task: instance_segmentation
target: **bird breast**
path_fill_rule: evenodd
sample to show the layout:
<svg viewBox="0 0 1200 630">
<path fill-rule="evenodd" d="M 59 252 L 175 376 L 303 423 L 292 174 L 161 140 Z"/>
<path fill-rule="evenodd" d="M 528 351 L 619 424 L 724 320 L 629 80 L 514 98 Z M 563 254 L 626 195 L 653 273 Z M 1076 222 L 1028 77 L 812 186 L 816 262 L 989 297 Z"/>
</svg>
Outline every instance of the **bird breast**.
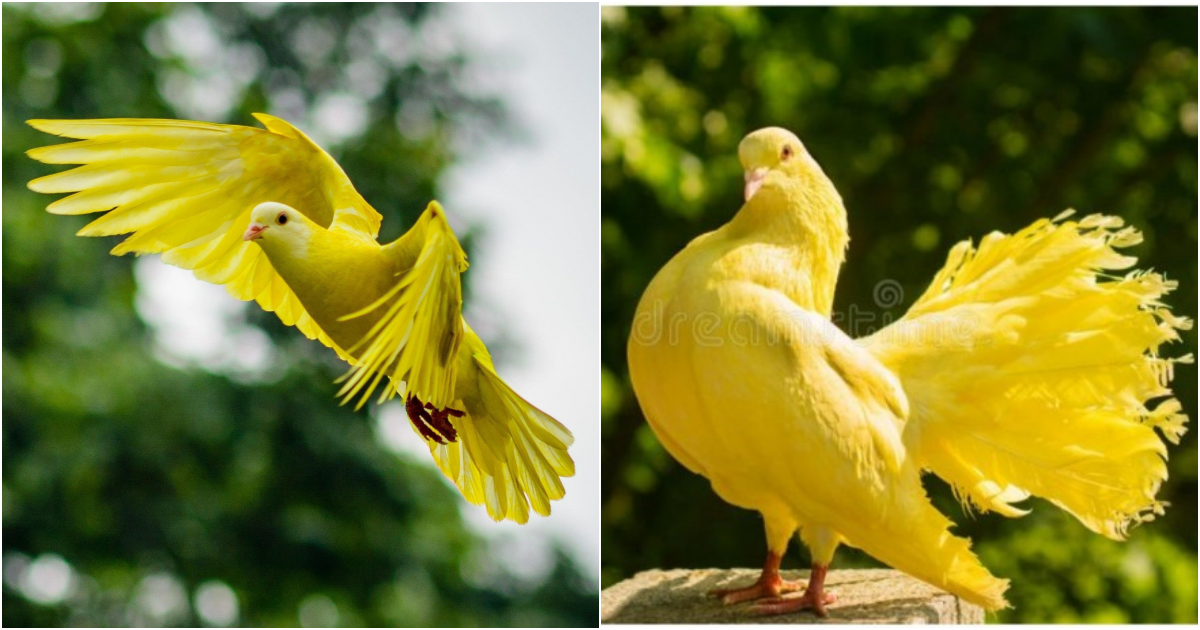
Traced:
<svg viewBox="0 0 1200 630">
<path fill-rule="evenodd" d="M 288 251 L 275 251 L 269 246 L 264 248 L 273 266 L 296 295 L 304 308 L 326 334 L 330 336 L 343 350 L 349 351 L 362 339 L 387 311 L 387 303 L 361 316 L 342 322 L 340 318 L 374 303 L 399 281 L 394 264 L 382 254 L 380 248 L 353 244 L 333 246 L 317 242 L 311 244 L 304 256 L 294 255 Z"/>
</svg>

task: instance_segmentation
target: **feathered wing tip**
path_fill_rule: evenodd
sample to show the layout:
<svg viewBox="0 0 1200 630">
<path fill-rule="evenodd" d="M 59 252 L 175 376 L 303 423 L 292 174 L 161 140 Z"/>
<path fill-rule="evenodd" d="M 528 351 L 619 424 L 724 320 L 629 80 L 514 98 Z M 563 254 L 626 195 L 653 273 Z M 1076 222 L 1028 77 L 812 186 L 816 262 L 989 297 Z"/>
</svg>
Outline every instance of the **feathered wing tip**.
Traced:
<svg viewBox="0 0 1200 630">
<path fill-rule="evenodd" d="M 571 432 L 551 417 L 525 401 L 508 387 L 491 368 L 475 360 L 480 372 L 480 401 L 466 405 L 466 416 L 452 419 L 460 439 L 444 445 L 426 439 L 435 461 L 444 474 L 453 481 L 470 503 L 484 506 L 494 521 L 509 520 L 522 524 L 528 521 L 530 509 L 543 517 L 551 513 L 550 502 L 561 499 L 566 493 L 560 478 L 574 476 L 574 463 L 567 451 L 573 440 Z"/>
<path fill-rule="evenodd" d="M 1154 497 L 1167 475 L 1165 439 L 1177 444 L 1188 420 L 1169 389 L 1174 363 L 1191 362 L 1193 357 L 1164 358 L 1158 355 L 1161 344 L 1179 340 L 1178 330 L 1190 328 L 1190 320 L 1174 315 L 1160 299 L 1177 285 L 1157 273 L 1142 270 L 1118 274 L 1137 262 L 1117 251 L 1140 242 L 1141 234 L 1117 217 L 1094 215 L 1070 222 L 1067 212 L 1053 220 L 1042 220 L 1013 235 L 990 234 L 975 248 L 968 241 L 953 247 L 946 265 L 903 319 L 862 342 L 900 375 L 916 413 L 906 429 L 906 440 L 922 465 L 950 482 L 966 507 L 1020 517 L 1027 512 L 1011 505 L 1031 495 L 1043 497 L 1074 516 L 1090 529 L 1113 539 L 1123 539 L 1129 527 L 1162 513 L 1163 504 Z"/>
</svg>

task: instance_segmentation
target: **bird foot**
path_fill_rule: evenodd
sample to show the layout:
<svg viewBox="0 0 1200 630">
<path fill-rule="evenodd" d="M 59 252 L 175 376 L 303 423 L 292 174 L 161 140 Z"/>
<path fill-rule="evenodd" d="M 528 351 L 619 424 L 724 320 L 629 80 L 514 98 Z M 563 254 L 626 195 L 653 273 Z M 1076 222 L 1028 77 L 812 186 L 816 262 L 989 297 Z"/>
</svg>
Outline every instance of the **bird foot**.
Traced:
<svg viewBox="0 0 1200 630">
<path fill-rule="evenodd" d="M 464 412 L 447 407 L 439 410 L 428 403 L 423 403 L 414 396 L 409 395 L 406 400 L 406 411 L 411 421 L 423 437 L 439 444 L 444 444 L 448 441 L 454 443 L 457 439 L 457 433 L 448 417 L 462 417 Z"/>
<path fill-rule="evenodd" d="M 805 583 L 798 581 L 792 581 L 782 580 L 777 574 L 773 577 L 763 576 L 755 583 L 747 587 L 724 589 L 716 589 L 709 592 L 709 596 L 720 599 L 724 605 L 731 605 L 741 602 L 769 598 L 775 599 L 786 593 L 797 592 L 805 588 Z"/>
<path fill-rule="evenodd" d="M 832 593 L 809 589 L 805 590 L 804 594 L 797 597 L 776 597 L 756 602 L 753 609 L 757 613 L 761 615 L 775 615 L 791 613 L 806 609 L 810 609 L 817 615 L 821 617 L 828 617 L 826 605 L 836 603 L 836 596 Z"/>
<path fill-rule="evenodd" d="M 457 440 L 457 432 L 449 420 L 449 417 L 462 417 L 466 414 L 462 411 L 447 407 L 440 410 L 437 409 L 427 402 L 424 408 L 429 411 L 430 417 L 430 424 L 449 441 L 453 442 Z"/>
</svg>

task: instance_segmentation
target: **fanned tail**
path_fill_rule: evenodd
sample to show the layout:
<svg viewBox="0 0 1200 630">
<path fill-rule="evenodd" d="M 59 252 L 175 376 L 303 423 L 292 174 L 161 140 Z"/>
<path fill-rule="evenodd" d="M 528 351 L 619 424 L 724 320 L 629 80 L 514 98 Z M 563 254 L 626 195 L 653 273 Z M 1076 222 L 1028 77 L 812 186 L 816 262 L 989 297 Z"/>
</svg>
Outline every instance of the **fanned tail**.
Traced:
<svg viewBox="0 0 1200 630">
<path fill-rule="evenodd" d="M 1188 422 L 1169 387 L 1175 362 L 1191 362 L 1193 357 L 1163 358 L 1158 353 L 1162 343 L 1179 340 L 1178 330 L 1190 328 L 1191 321 L 1175 316 L 1160 299 L 1177 285 L 1157 273 L 1143 271 L 1115 274 L 1137 262 L 1117 250 L 1141 242 L 1140 232 L 1113 216 L 1093 215 L 1069 222 L 1069 211 L 1053 220 L 1041 220 L 1014 235 L 991 233 L 975 248 L 967 241 L 954 247 L 945 266 L 903 319 L 860 342 L 899 375 L 913 410 L 903 439 L 921 465 L 949 482 L 966 506 L 1016 517 L 1028 513 L 1012 504 L 1033 494 L 1069 512 L 1094 532 L 1122 540 L 1129 527 L 1163 512 L 1155 494 L 1167 476 L 1165 439 L 1177 444 Z"/>
<path fill-rule="evenodd" d="M 459 440 L 442 444 L 425 438 L 438 467 L 455 483 L 469 502 L 484 505 L 493 521 L 511 520 L 521 524 L 528 522 L 530 506 L 538 515 L 547 516 L 551 513 L 551 502 L 562 498 L 566 493 L 560 478 L 574 476 L 574 463 L 567 451 L 574 439 L 567 428 L 517 395 L 492 369 L 489 361 L 473 360 L 478 373 L 479 393 L 463 401 L 467 415 L 453 420 Z"/>
</svg>

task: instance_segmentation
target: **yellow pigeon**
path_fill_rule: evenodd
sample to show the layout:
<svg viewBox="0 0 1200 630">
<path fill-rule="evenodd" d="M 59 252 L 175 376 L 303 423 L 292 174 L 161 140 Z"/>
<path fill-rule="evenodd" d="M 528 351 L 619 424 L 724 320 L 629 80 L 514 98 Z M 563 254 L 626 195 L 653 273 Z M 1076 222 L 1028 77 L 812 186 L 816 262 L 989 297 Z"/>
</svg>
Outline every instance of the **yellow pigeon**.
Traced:
<svg viewBox="0 0 1200 630">
<path fill-rule="evenodd" d="M 966 507 L 1016 517 L 1027 513 L 1012 504 L 1034 494 L 1065 510 L 1094 532 L 1120 541 L 1129 527 L 1163 512 L 1154 495 L 1167 475 L 1165 438 L 1177 444 L 1187 420 L 1175 398 L 1148 407 L 1148 402 L 1168 395 L 1173 363 L 1192 360 L 1159 358 L 1157 348 L 1191 323 L 1173 315 L 1159 299 L 1176 286 L 1155 272 L 1113 273 L 1137 262 L 1115 250 L 1140 242 L 1140 234 L 1113 216 L 1041 220 L 1014 235 L 991 233 L 977 245 L 958 243 L 930 286 L 902 319 L 864 339 L 852 339 L 830 322 L 835 285 L 848 241 L 846 213 L 837 190 L 797 137 L 785 129 L 767 128 L 748 135 L 738 148 L 745 176 L 745 203 L 729 224 L 695 239 L 654 277 L 639 303 L 627 349 L 632 384 L 645 416 L 664 447 L 689 470 L 704 476 L 726 502 L 762 513 L 769 552 L 759 581 L 747 587 L 714 592 L 728 604 L 751 599 L 762 614 L 784 613 L 809 608 L 821 616 L 835 599 L 822 585 L 838 545 L 854 546 L 893 567 L 992 611 L 1006 606 L 1007 580 L 994 578 L 927 497 L 919 476 L 928 469 L 951 484 Z M 779 560 L 796 530 L 813 555 L 808 586 L 781 580 Z"/>
<path fill-rule="evenodd" d="M 224 286 L 235 299 L 252 300 L 307 336 L 332 348 L 352 366 L 340 393 L 344 401 L 360 395 L 360 407 L 381 383 L 380 402 L 404 391 L 407 413 L 438 466 L 473 504 L 484 504 L 491 518 L 527 523 L 530 505 L 537 514 L 550 515 L 550 502 L 565 496 L 561 478 L 575 473 L 568 449 L 574 439 L 567 428 L 520 397 L 497 374 L 485 345 L 462 318 L 460 274 L 467 269 L 467 259 L 436 200 L 405 235 L 384 246 L 376 240 L 382 217 L 358 193 L 334 159 L 289 122 L 264 114 L 253 114 L 267 129 L 189 121 L 148 119 L 32 120 L 27 124 L 48 133 L 82 141 L 30 149 L 27 155 L 40 162 L 83 166 L 30 181 L 29 188 L 42 193 L 75 193 L 48 205 L 48 212 L 65 215 L 105 212 L 78 232 L 82 236 L 131 235 L 112 250 L 113 255 L 159 253 L 164 262 L 192 271 L 197 278 Z"/>
</svg>

